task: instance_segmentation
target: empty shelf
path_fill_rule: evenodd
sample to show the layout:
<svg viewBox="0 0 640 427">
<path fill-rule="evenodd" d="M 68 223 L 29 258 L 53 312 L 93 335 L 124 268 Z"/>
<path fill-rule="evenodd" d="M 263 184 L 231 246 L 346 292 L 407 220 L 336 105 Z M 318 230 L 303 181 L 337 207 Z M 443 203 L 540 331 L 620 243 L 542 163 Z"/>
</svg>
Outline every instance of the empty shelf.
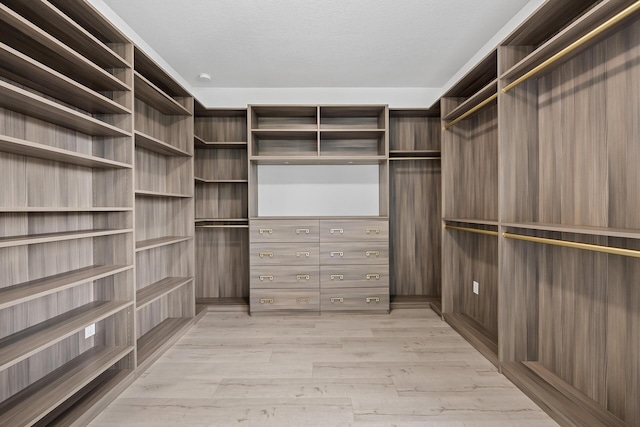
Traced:
<svg viewBox="0 0 640 427">
<path fill-rule="evenodd" d="M 156 238 L 136 242 L 136 252 L 153 249 L 158 247 L 170 245 L 190 240 L 193 237 L 175 236 L 168 236 L 164 237 Z"/>
<path fill-rule="evenodd" d="M 136 97 L 146 103 L 153 108 L 166 115 L 177 115 L 190 116 L 191 112 L 152 83 L 138 72 L 133 73 L 135 77 L 134 84 L 135 90 L 134 92 Z"/>
<path fill-rule="evenodd" d="M 191 325 L 193 318 L 168 318 L 149 331 L 137 340 L 137 346 L 138 368 L 142 372 L 148 367 L 149 363 L 156 359 L 152 356 L 157 356 L 173 344 Z"/>
<path fill-rule="evenodd" d="M 176 156 L 191 157 L 191 154 L 186 151 L 144 133 L 135 130 L 135 145 L 160 154 L 171 156 Z"/>
<path fill-rule="evenodd" d="M 193 280 L 193 277 L 168 277 L 157 282 L 151 284 L 137 291 L 136 296 L 136 309 L 139 309 L 166 295 Z"/>
<path fill-rule="evenodd" d="M 174 193 L 158 191 L 142 190 L 136 190 L 135 193 L 136 196 L 151 197 L 155 197 L 178 198 L 190 198 L 193 196 L 180 193 Z"/>
<path fill-rule="evenodd" d="M 87 230 L 64 232 L 49 233 L 28 235 L 13 236 L 0 238 L 0 248 L 36 244 L 55 242 L 69 240 L 106 236 L 129 233 L 134 230 L 128 229 L 95 229 L 93 230 Z"/>
</svg>

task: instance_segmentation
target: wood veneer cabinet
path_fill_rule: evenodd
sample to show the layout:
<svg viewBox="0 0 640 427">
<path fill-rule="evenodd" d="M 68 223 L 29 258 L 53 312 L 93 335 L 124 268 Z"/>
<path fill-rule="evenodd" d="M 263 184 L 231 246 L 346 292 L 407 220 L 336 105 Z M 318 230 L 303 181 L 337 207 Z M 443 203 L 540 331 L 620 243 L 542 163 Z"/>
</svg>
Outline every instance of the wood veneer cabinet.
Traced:
<svg viewBox="0 0 640 427">
<path fill-rule="evenodd" d="M 247 146 L 247 109 L 207 109 L 200 107 L 196 109 L 194 142 L 195 151 L 196 267 L 196 298 L 198 303 L 216 304 L 241 300 L 245 305 L 249 295 L 249 246 Z"/>
<path fill-rule="evenodd" d="M 0 228 L 0 385 L 0 425 L 84 424 L 132 381 L 136 364 L 133 337 L 135 318 L 133 184 L 133 45 L 85 2 L 25 2 L 8 0 L 0 4 Z M 95 336 L 85 335 L 85 328 L 95 324 Z"/>
<path fill-rule="evenodd" d="M 389 180 L 388 149 L 388 107 L 379 105 L 347 106 L 314 106 L 249 106 L 248 115 L 249 152 L 250 292 L 250 313 L 265 313 L 300 312 L 317 313 L 321 310 L 373 310 L 389 312 L 388 198 Z M 312 168 L 317 165 L 377 165 L 378 215 L 369 217 L 329 216 L 309 214 L 301 217 L 259 215 L 259 169 L 260 165 L 301 166 Z M 339 203 L 331 200 L 325 203 Z M 369 286 L 361 286 L 366 281 Z"/>
<path fill-rule="evenodd" d="M 136 47 L 134 56 L 135 132 L 135 201 L 136 267 L 136 327 L 138 372 L 143 371 L 154 361 L 193 324 L 195 315 L 194 252 L 193 115 L 194 99 L 155 63 Z"/>
<path fill-rule="evenodd" d="M 390 291 L 392 302 L 399 305 L 427 303 L 438 312 L 441 312 L 441 176 L 440 153 L 441 130 L 439 106 L 429 109 L 390 109 L 389 129 L 390 191 L 389 200 L 390 218 Z"/>
</svg>

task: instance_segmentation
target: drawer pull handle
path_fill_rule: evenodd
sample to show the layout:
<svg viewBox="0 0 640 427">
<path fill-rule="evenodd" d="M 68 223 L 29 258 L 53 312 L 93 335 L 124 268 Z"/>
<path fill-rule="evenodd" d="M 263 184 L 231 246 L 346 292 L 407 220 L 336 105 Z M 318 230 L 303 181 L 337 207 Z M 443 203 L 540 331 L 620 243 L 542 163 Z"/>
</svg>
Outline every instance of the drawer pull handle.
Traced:
<svg viewBox="0 0 640 427">
<path fill-rule="evenodd" d="M 343 257 L 344 253 L 345 252 L 332 252 L 331 251 L 330 256 L 333 257 L 337 255 L 341 257 Z"/>
<path fill-rule="evenodd" d="M 378 303 L 380 302 L 380 298 L 378 297 L 366 297 L 365 299 L 366 303 L 370 303 L 373 302 Z"/>
<path fill-rule="evenodd" d="M 274 304 L 274 299 L 272 298 L 260 298 L 260 304 L 266 304 L 264 303 Z"/>
<path fill-rule="evenodd" d="M 260 258 L 269 257 L 271 258 L 274 257 L 274 253 L 272 252 L 260 252 L 259 255 Z"/>
<path fill-rule="evenodd" d="M 332 234 L 339 233 L 337 234 L 342 234 L 344 233 L 344 229 L 330 229 L 330 233 Z"/>
<path fill-rule="evenodd" d="M 296 256 L 298 257 L 303 256 L 309 257 L 310 256 L 310 252 L 296 252 Z"/>
<path fill-rule="evenodd" d="M 269 281 L 273 281 L 274 280 L 274 276 L 272 275 L 261 275 L 260 277 L 259 275 L 259 280 L 262 281 L 266 280 L 267 278 Z"/>
<path fill-rule="evenodd" d="M 379 255 L 380 257 L 380 252 L 378 251 L 366 251 L 365 253 L 367 257 L 374 256 L 378 257 Z"/>
<path fill-rule="evenodd" d="M 366 279 L 369 280 L 374 279 L 378 280 L 380 279 L 380 275 L 378 274 L 366 274 Z"/>
<path fill-rule="evenodd" d="M 366 228 L 365 230 L 366 234 L 370 234 L 373 233 L 378 234 L 380 233 L 380 229 L 378 228 Z"/>
<path fill-rule="evenodd" d="M 335 303 L 337 302 L 342 303 L 344 302 L 344 298 L 340 297 L 334 297 L 330 298 L 330 300 L 331 303 Z"/>
<path fill-rule="evenodd" d="M 330 275 L 330 279 L 332 280 L 339 279 L 337 280 L 342 280 L 344 279 L 344 275 L 340 274 L 338 275 Z"/>
<path fill-rule="evenodd" d="M 273 229 L 259 229 L 259 234 L 271 234 L 273 233 Z"/>
<path fill-rule="evenodd" d="M 296 302 L 299 304 L 308 304 L 310 303 L 310 299 L 309 297 L 306 297 L 302 298 L 296 298 Z"/>
<path fill-rule="evenodd" d="M 304 234 L 309 234 L 310 232 L 310 230 L 308 229 L 296 229 L 295 232 L 297 234 L 306 233 Z"/>
<path fill-rule="evenodd" d="M 304 274 L 298 274 L 297 276 L 296 274 L 296 279 L 299 280 L 310 280 L 310 275 Z"/>
</svg>

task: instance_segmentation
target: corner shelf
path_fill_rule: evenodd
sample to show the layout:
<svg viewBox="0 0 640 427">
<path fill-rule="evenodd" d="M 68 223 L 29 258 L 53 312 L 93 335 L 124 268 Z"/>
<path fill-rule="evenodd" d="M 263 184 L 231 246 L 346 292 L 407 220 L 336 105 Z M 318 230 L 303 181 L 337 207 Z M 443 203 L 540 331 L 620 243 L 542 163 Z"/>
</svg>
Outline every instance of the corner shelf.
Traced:
<svg viewBox="0 0 640 427">
<path fill-rule="evenodd" d="M 188 283 L 194 279 L 191 277 L 168 277 L 144 287 L 136 292 L 136 310 L 138 310 Z"/>
<path fill-rule="evenodd" d="M 25 235 L 5 237 L 0 238 L 0 248 L 13 247 L 17 246 L 38 244 L 88 238 L 108 236 L 130 233 L 134 230 L 131 229 L 95 229 L 91 230 L 86 230 L 62 232 L 49 233 Z"/>
<path fill-rule="evenodd" d="M 172 145 L 168 143 L 139 131 L 134 131 L 136 146 L 164 155 L 172 156 L 191 157 L 191 154 L 186 151 Z"/>
<path fill-rule="evenodd" d="M 180 236 L 169 236 L 163 237 L 150 239 L 136 242 L 136 252 L 139 252 L 179 243 L 193 239 L 194 238 L 190 236 L 186 237 Z"/>
<path fill-rule="evenodd" d="M 86 351 L 65 365 L 24 389 L 0 404 L 0 425 L 33 425 L 100 375 L 133 351 L 135 347 L 129 346 L 127 347 L 95 347 Z"/>
<path fill-rule="evenodd" d="M 79 269 L 18 284 L 0 289 L 0 310 L 15 305 L 36 299 L 85 283 L 90 282 L 114 275 L 126 271 L 131 270 L 134 266 L 112 265 L 96 265 Z"/>
<path fill-rule="evenodd" d="M 144 190 L 135 190 L 135 195 L 142 197 L 149 197 L 172 198 L 190 198 L 193 196 L 185 194 L 158 191 Z"/>
<path fill-rule="evenodd" d="M 105 302 L 95 301 L 82 306 L 16 333 L 0 339 L 0 370 L 3 370 L 24 360 L 43 349 L 63 340 L 68 337 L 80 331 L 90 324 L 96 323 L 132 305 L 134 303 L 117 301 Z"/>
<path fill-rule="evenodd" d="M 131 169 L 132 165 L 103 158 L 79 153 L 25 140 L 4 135 L 0 135 L 0 152 L 3 152 L 31 157 L 91 168 Z"/>
<path fill-rule="evenodd" d="M 135 95 L 136 97 L 164 114 L 173 115 L 190 116 L 191 112 L 172 98 L 137 71 L 134 71 L 134 79 Z"/>
</svg>

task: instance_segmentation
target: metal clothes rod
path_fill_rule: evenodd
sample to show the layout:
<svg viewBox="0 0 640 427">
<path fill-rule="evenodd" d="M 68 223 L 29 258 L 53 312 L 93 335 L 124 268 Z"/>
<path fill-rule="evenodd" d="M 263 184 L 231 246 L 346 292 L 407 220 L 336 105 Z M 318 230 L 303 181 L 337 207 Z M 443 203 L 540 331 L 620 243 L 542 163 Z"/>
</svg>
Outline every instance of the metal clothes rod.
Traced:
<svg viewBox="0 0 640 427">
<path fill-rule="evenodd" d="M 447 130 L 459 122 L 463 120 L 482 108 L 497 98 L 498 94 L 497 93 L 492 95 L 474 107 L 468 111 L 444 126 L 444 130 Z"/>
<path fill-rule="evenodd" d="M 449 225 L 445 225 L 444 228 L 447 229 L 452 229 L 462 231 L 470 232 L 480 234 L 495 236 L 498 236 L 498 232 L 496 231 L 487 230 L 455 226 Z"/>
<path fill-rule="evenodd" d="M 593 244 L 582 243 L 545 238 L 524 235 L 509 233 L 503 233 L 503 237 L 513 239 L 559 246 L 585 250 L 630 257 L 640 258 L 640 250 L 635 250 L 611 247 Z"/>
<path fill-rule="evenodd" d="M 442 158 L 440 157 L 392 157 L 394 158 L 389 158 L 390 161 L 396 161 L 401 160 L 399 161 L 418 160 L 439 160 Z"/>
<path fill-rule="evenodd" d="M 511 83 L 505 86 L 502 90 L 505 94 L 515 87 L 543 70 L 555 62 L 561 59 L 610 28 L 628 17 L 640 9 L 640 0 L 633 4 L 603 23 L 566 47 L 543 62 Z"/>
</svg>

